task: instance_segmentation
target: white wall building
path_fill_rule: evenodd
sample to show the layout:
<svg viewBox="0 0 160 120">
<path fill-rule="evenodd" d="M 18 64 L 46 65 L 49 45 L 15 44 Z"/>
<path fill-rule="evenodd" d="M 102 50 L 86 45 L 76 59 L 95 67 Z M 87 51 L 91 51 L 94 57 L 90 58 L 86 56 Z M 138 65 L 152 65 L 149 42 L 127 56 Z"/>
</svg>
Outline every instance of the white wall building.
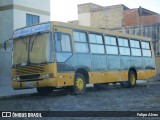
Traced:
<svg viewBox="0 0 160 120">
<path fill-rule="evenodd" d="M 11 55 L 12 57 L 11 45 L 8 45 L 7 51 L 4 50 L 3 45 L 4 41 L 8 40 L 8 39 L 12 38 L 13 31 L 18 28 L 26 26 L 33 24 L 49 21 L 50 21 L 50 0 L 0 0 L 0 96 L 2 96 L 14 94 L 23 91 L 13 91 L 11 87 L 11 70 L 12 62 Z"/>
</svg>

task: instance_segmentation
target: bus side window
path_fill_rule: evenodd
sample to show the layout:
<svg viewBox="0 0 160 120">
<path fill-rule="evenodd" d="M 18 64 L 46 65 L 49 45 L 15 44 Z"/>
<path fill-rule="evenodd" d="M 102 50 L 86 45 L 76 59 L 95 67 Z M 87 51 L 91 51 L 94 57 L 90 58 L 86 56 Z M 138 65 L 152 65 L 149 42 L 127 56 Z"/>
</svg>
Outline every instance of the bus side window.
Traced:
<svg viewBox="0 0 160 120">
<path fill-rule="evenodd" d="M 61 39 L 57 39 L 59 38 L 57 33 L 55 33 L 56 45 L 56 51 L 59 52 L 71 52 L 72 51 L 71 46 L 71 40 L 70 35 L 65 33 L 61 33 Z"/>
<path fill-rule="evenodd" d="M 74 39 L 75 51 L 81 53 L 89 53 L 88 42 L 87 41 L 87 37 L 85 32 L 82 32 L 74 31 L 73 34 Z"/>
<path fill-rule="evenodd" d="M 118 48 L 116 40 L 116 37 L 109 36 L 105 36 L 105 41 L 106 49 L 106 53 L 109 54 L 118 55 Z"/>
<path fill-rule="evenodd" d="M 130 42 L 130 44 L 132 56 L 142 56 L 140 45 L 140 42 L 137 40 L 135 40 L 131 39 Z"/>
<path fill-rule="evenodd" d="M 151 54 L 151 50 L 150 43 L 148 42 L 141 42 L 142 50 L 143 56 L 147 57 L 151 57 L 152 55 Z"/>
<path fill-rule="evenodd" d="M 105 54 L 103 40 L 102 35 L 94 34 L 89 34 L 89 39 L 90 43 L 91 53 L 101 54 Z"/>
<path fill-rule="evenodd" d="M 128 39 L 122 38 L 118 38 L 118 42 L 121 56 L 122 55 L 126 55 L 130 56 L 130 51 Z"/>
</svg>

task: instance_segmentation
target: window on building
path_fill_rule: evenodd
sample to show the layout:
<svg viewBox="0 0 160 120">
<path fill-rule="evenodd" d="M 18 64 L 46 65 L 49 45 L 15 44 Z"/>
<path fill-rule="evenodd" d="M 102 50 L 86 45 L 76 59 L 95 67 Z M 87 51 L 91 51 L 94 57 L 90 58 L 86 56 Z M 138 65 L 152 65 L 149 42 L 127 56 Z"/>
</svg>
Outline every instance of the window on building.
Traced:
<svg viewBox="0 0 160 120">
<path fill-rule="evenodd" d="M 90 44 L 91 53 L 102 54 L 104 54 L 105 53 L 104 48 L 103 42 L 102 35 L 93 34 L 89 34 L 89 38 Z"/>
<path fill-rule="evenodd" d="M 87 39 L 86 33 L 84 32 L 80 32 L 74 31 L 73 34 L 74 38 L 75 50 L 77 52 L 84 53 L 88 53 L 89 51 Z"/>
<path fill-rule="evenodd" d="M 71 52 L 71 42 L 70 35 L 68 34 L 64 34 L 63 32 L 61 40 L 57 40 L 56 43 L 56 51 L 61 52 Z"/>
<path fill-rule="evenodd" d="M 140 42 L 136 40 L 130 40 L 131 52 L 133 56 L 141 56 L 142 55 L 141 52 L 140 46 Z"/>
<path fill-rule="evenodd" d="M 142 50 L 143 56 L 150 57 L 151 57 L 151 52 L 150 43 L 148 42 L 141 42 Z"/>
<path fill-rule="evenodd" d="M 129 46 L 128 39 L 122 38 L 118 38 L 118 42 L 121 56 L 122 55 L 130 55 L 130 50 Z"/>
<path fill-rule="evenodd" d="M 118 55 L 118 49 L 116 39 L 116 37 L 106 36 L 105 37 L 106 51 L 107 54 L 111 54 Z"/>
<path fill-rule="evenodd" d="M 36 15 L 27 14 L 26 17 L 26 24 L 27 26 L 39 23 L 40 21 L 40 17 Z"/>
</svg>

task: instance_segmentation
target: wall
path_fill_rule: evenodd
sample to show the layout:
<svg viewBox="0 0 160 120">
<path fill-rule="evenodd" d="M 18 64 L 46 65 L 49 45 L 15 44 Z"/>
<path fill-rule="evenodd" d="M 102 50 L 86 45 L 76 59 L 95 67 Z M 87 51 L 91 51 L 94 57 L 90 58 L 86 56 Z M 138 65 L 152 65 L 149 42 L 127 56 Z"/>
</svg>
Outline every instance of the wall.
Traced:
<svg viewBox="0 0 160 120">
<path fill-rule="evenodd" d="M 4 42 L 6 40 L 12 37 L 13 30 L 21 27 L 26 26 L 26 13 L 34 14 L 35 15 L 39 15 L 40 17 L 40 22 L 45 22 L 50 20 L 50 0 L 44 0 L 46 1 L 38 0 L 19 0 L 1 0 L 0 3 L 0 27 L 0 44 Z"/>
<path fill-rule="evenodd" d="M 88 26 L 102 28 L 107 28 L 111 29 L 109 28 L 115 29 L 120 28 L 124 25 L 122 23 L 123 17 L 123 5 L 118 5 L 107 7 L 100 6 L 92 3 L 88 3 L 84 4 L 78 5 L 78 15 L 79 25 L 83 25 Z"/>
<path fill-rule="evenodd" d="M 103 28 L 107 27 L 106 24 L 108 21 L 107 22 L 107 17 L 105 13 L 105 11 L 101 10 L 102 11 L 91 12 L 91 22 L 90 26 L 94 27 Z"/>
<path fill-rule="evenodd" d="M 102 14 L 98 16 L 98 14 L 96 11 L 98 10 L 102 10 L 103 8 L 104 7 L 91 3 L 88 3 L 84 4 L 78 5 L 78 19 L 79 25 L 90 26 L 94 27 L 94 25 L 98 26 L 95 24 L 100 22 L 99 19 L 95 17 L 99 16 L 98 17 L 102 15 Z M 92 14 L 95 13 L 93 12 L 97 13 L 97 15 Z M 97 22 L 98 20 L 99 22 Z M 94 23 L 95 22 L 97 23 Z"/>
<path fill-rule="evenodd" d="M 14 16 L 13 14 L 14 18 L 13 17 L 14 21 L 14 29 L 15 29 L 26 26 L 26 14 L 31 14 L 40 16 L 40 22 L 45 22 L 50 21 L 50 0 L 44 0 L 46 1 L 38 0 L 24 0 L 26 1 L 20 0 L 14 0 Z"/>
<path fill-rule="evenodd" d="M 90 20 L 91 22 L 91 14 L 89 13 L 81 13 L 83 14 L 79 14 L 78 17 L 79 21 L 79 25 L 88 26 L 92 25 L 91 24 Z"/>
<path fill-rule="evenodd" d="M 0 11 L 0 43 L 2 43 L 6 40 L 7 40 L 12 37 L 13 27 L 13 22 L 10 21 L 13 21 L 13 10 L 6 10 L 4 11 Z"/>
<path fill-rule="evenodd" d="M 31 14 L 40 16 L 40 23 L 43 22 L 51 21 L 50 20 L 50 16 L 48 16 L 40 14 L 35 13 L 31 11 L 24 11 L 16 9 L 13 10 L 14 12 L 13 18 L 14 22 L 14 30 L 18 28 L 20 28 L 26 26 L 26 14 Z"/>
<path fill-rule="evenodd" d="M 143 16 L 139 16 L 138 11 L 138 9 L 132 9 L 124 11 L 124 21 L 123 22 L 124 26 L 130 26 L 145 25 L 152 25 L 160 22 L 160 15 L 156 14 L 155 15 Z"/>
<path fill-rule="evenodd" d="M 24 6 L 30 8 L 32 8 L 44 11 L 50 12 L 50 0 L 13 0 L 13 3 L 16 5 Z"/>
<path fill-rule="evenodd" d="M 123 22 L 124 26 L 133 26 L 137 25 L 138 21 L 138 14 L 137 13 L 138 9 L 132 9 L 124 11 L 124 18 Z"/>
<path fill-rule="evenodd" d="M 10 21 L 13 21 L 13 10 L 8 8 L 13 2 L 13 0 L 1 0 L 0 3 L 0 44 L 4 42 L 6 40 L 10 38 L 11 38 L 13 29 L 12 29 L 13 27 L 13 23 Z"/>
<path fill-rule="evenodd" d="M 13 4 L 13 0 L 0 0 L 0 6 L 3 6 Z"/>
<path fill-rule="evenodd" d="M 107 24 L 109 29 L 111 28 L 112 29 L 118 28 L 122 28 L 123 13 L 123 10 L 122 5 L 118 5 L 113 7 L 109 7 L 107 8 L 107 12 L 108 22 L 105 24 Z"/>
<path fill-rule="evenodd" d="M 160 22 L 160 18 L 159 20 L 160 15 L 157 14 L 157 15 L 143 16 L 139 17 L 139 24 L 142 25 L 150 25 L 155 24 Z"/>
<path fill-rule="evenodd" d="M 7 48 L 7 51 L 4 50 L 3 45 L 4 41 L 12 37 L 13 31 L 18 28 L 26 26 L 26 13 L 40 16 L 40 22 L 45 22 L 50 20 L 50 0 L 0 0 L 0 96 L 3 96 L 16 94 L 32 92 L 36 91 L 34 90 L 24 90 L 16 91 L 12 89 L 11 84 L 12 79 L 11 76 L 12 58 L 12 48 L 10 43 L 10 48 Z"/>
</svg>

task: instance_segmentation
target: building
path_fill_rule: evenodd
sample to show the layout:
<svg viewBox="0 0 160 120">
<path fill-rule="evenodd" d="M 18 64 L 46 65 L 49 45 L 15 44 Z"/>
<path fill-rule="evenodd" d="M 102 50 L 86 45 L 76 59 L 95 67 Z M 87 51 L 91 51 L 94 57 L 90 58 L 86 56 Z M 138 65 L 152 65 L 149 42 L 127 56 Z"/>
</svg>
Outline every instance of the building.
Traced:
<svg viewBox="0 0 160 120">
<path fill-rule="evenodd" d="M 81 25 L 94 27 L 98 28 L 105 29 L 113 30 L 126 33 L 137 35 L 144 36 L 152 38 L 153 45 L 154 45 L 155 52 L 156 56 L 160 54 L 160 42 L 159 44 L 160 38 L 160 15 L 157 13 L 146 9 L 141 7 L 133 9 L 131 9 L 126 6 L 122 4 L 104 7 L 96 4 L 90 3 L 85 3 L 87 4 L 82 4 L 78 5 L 78 21 L 74 20 L 75 21 L 69 21 L 69 23 L 77 24 Z"/>
<path fill-rule="evenodd" d="M 123 12 L 129 8 L 124 5 L 119 5 L 109 6 L 105 7 L 91 3 L 85 3 L 87 4 L 82 4 L 78 5 L 78 22 L 73 21 L 69 21 L 69 23 L 78 23 L 80 25 L 95 27 L 107 29 L 113 29 L 111 28 L 117 29 L 121 29 L 123 25 L 122 22 L 123 16 Z"/>
<path fill-rule="evenodd" d="M 3 47 L 4 40 L 5 41 L 11 38 L 12 38 L 13 31 L 18 28 L 42 22 L 50 21 L 50 0 L 0 0 L 0 44 L 0 96 L 14 94 L 19 92 L 21 91 L 13 91 L 11 87 L 11 74 L 12 58 L 11 60 L 12 54 L 12 44 L 7 44 L 7 50 L 5 51 Z M 3 89 L 3 94 L 2 92 Z"/>
</svg>

